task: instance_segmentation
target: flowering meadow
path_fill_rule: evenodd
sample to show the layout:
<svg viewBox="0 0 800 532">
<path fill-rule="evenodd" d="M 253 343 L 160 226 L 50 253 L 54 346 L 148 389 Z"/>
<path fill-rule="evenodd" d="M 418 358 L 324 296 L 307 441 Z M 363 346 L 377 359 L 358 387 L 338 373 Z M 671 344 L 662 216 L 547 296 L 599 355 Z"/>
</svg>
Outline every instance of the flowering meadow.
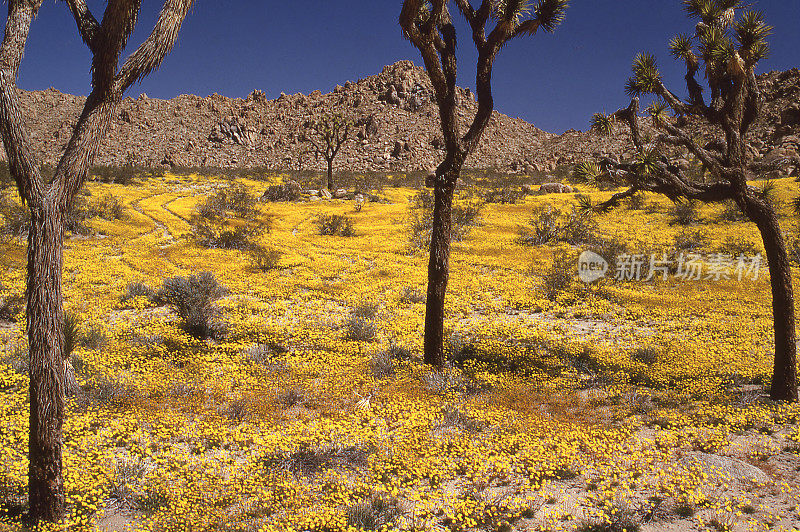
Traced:
<svg viewBox="0 0 800 532">
<path fill-rule="evenodd" d="M 325 200 L 259 203 L 243 222 L 268 228 L 254 237 L 277 258 L 271 268 L 256 268 L 248 250 L 200 247 L 191 228 L 199 203 L 232 183 L 228 179 L 168 174 L 136 180 L 134 185 L 88 184 L 89 200 L 110 195 L 121 200 L 121 219 L 91 218 L 89 235 L 67 235 L 64 272 L 65 308 L 75 317 L 81 340 L 71 355 L 79 390 L 68 401 L 63 455 L 69 517 L 57 529 L 155 531 L 296 531 L 425 530 L 448 531 L 797 530 L 800 520 L 800 406 L 771 403 L 764 396 L 773 371 L 771 298 L 766 264 L 757 277 L 614 279 L 613 273 L 591 285 L 578 281 L 576 268 L 555 290 L 549 284 L 559 256 L 577 257 L 583 246 L 565 243 L 521 244 L 521 232 L 544 207 L 570 212 L 578 194 L 529 195 L 515 202 L 482 204 L 480 216 L 462 240 L 454 242 L 446 307 L 449 368 L 439 372 L 421 363 L 427 255 L 409 246 L 409 203 L 418 190 L 392 186 L 375 192 L 380 201 Z M 646 195 L 636 204 L 594 217 L 592 231 L 642 256 L 675 250 L 736 256 L 763 254 L 757 230 L 750 223 L 725 219 L 722 205 L 697 206 L 695 226 L 675 223 L 675 205 L 660 196 Z M 0 530 L 18 531 L 26 497 L 28 412 L 24 308 L 0 324 Z M 228 290 L 215 304 L 215 317 L 225 332 L 208 339 L 191 334 L 174 308 L 144 294 L 124 296 L 133 282 L 157 290 L 166 278 L 191 275 L 207 270 Z M 0 240 L 0 297 L 4 301 L 24 293 L 25 241 L 14 236 Z M 797 230 L 790 203 L 797 183 L 787 178 L 774 183 L 788 237 Z M 352 220 L 353 236 L 321 235 L 316 222 L 322 215 L 343 215 Z M 237 179 L 255 197 L 287 176 L 274 176 L 274 181 Z M 612 192 L 580 187 L 594 200 L 607 199 Z M 482 193 L 467 186 L 458 195 L 466 202 Z"/>
</svg>

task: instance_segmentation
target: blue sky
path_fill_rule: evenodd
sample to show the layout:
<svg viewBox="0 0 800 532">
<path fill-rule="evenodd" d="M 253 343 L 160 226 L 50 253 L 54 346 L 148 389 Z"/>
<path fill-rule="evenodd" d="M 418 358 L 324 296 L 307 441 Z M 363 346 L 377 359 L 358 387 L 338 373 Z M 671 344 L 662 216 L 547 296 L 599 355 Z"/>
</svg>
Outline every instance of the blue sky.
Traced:
<svg viewBox="0 0 800 532">
<path fill-rule="evenodd" d="M 242 0 L 198 0 L 182 31 L 179 43 L 160 70 L 129 91 L 133 97 L 144 91 L 151 97 L 170 98 L 186 92 L 205 96 L 215 92 L 232 97 L 244 97 L 256 87 L 273 99 L 281 93 L 329 91 L 337 84 L 375 74 L 385 65 L 406 58 L 421 64 L 419 54 L 401 35 L 397 20 L 402 0 L 374 0 L 281 2 Z M 672 90 L 682 93 L 682 72 L 666 51 L 669 39 L 676 34 L 693 29 L 693 23 L 685 17 L 680 0 L 573 0 L 565 23 L 553 34 L 543 33 L 511 42 L 501 53 L 494 67 L 495 107 L 503 113 L 526 120 L 547 131 L 559 133 L 567 129 L 586 129 L 592 112 L 613 111 L 627 104 L 623 88 L 635 53 L 645 50 L 655 53 Z M 52 86 L 66 93 L 85 94 L 89 91 L 89 57 L 63 0 L 46 0 L 33 26 L 20 73 L 20 87 L 27 89 L 44 89 Z M 768 22 L 775 27 L 771 56 L 760 65 L 759 72 L 800 66 L 800 0 L 751 0 L 752 6 L 765 12 Z M 466 27 L 460 24 L 459 85 L 473 87 L 475 71 L 473 47 Z M 140 42 L 151 29 L 161 3 L 156 0 L 143 0 L 142 15 L 131 45 Z M 105 1 L 89 0 L 90 7 L 99 19 Z"/>
</svg>

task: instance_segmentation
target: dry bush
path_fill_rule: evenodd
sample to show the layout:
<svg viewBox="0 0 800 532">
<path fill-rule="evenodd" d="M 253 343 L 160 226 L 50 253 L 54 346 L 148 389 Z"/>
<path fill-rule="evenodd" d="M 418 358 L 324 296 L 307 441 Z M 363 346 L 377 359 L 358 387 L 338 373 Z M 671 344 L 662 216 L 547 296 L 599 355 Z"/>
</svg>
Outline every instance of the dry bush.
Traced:
<svg viewBox="0 0 800 532">
<path fill-rule="evenodd" d="M 279 250 L 274 248 L 270 248 L 257 244 L 251 244 L 247 250 L 253 267 L 261 271 L 271 271 L 279 268 L 280 260 L 282 256 L 282 252 Z"/>
<path fill-rule="evenodd" d="M 156 291 L 144 283 L 139 281 L 128 282 L 125 292 L 121 297 L 121 302 L 125 303 L 138 297 L 144 297 L 152 301 L 155 299 Z"/>
<path fill-rule="evenodd" d="M 303 443 L 291 451 L 278 452 L 265 458 L 265 466 L 269 468 L 281 469 L 296 474 L 307 476 L 312 476 L 325 470 L 336 468 L 346 468 L 357 469 L 367 467 L 369 456 L 375 450 L 361 445 L 348 445 L 336 442 L 315 444 Z"/>
<path fill-rule="evenodd" d="M 583 245 L 592 243 L 596 241 L 597 223 L 590 214 L 578 211 L 574 207 L 571 212 L 565 212 L 551 205 L 536 207 L 528 226 L 520 228 L 517 242 L 522 245 L 533 246 L 563 242 L 573 245 Z"/>
<path fill-rule="evenodd" d="M 120 199 L 111 194 L 107 194 L 101 197 L 90 201 L 87 208 L 87 215 L 90 217 L 99 217 L 106 220 L 118 220 L 122 218 L 124 208 Z"/>
<path fill-rule="evenodd" d="M 670 223 L 674 225 L 680 225 L 684 226 L 697 224 L 701 221 L 701 217 L 697 203 L 693 201 L 687 201 L 675 203 L 670 212 Z"/>
<path fill-rule="evenodd" d="M 348 506 L 346 510 L 347 522 L 348 526 L 360 530 L 383 530 L 391 528 L 391 526 L 403 513 L 400 507 L 399 501 L 394 497 L 390 495 L 381 493 L 382 494 L 373 494 L 362 501 Z"/>
<path fill-rule="evenodd" d="M 700 229 L 692 230 L 684 228 L 681 232 L 676 235 L 673 240 L 673 244 L 676 251 L 696 251 L 704 249 L 710 245 L 711 239 L 707 231 Z"/>
<path fill-rule="evenodd" d="M 734 200 L 727 200 L 723 205 L 723 209 L 719 216 L 719 221 L 737 222 L 748 221 L 747 217 L 738 205 Z"/>
<path fill-rule="evenodd" d="M 19 314 L 25 310 L 26 300 L 24 294 L 12 293 L 7 292 L 3 295 L 0 295 L 0 320 L 16 321 Z M 5 288 L 0 283 L 0 293 L 5 292 Z"/>
<path fill-rule="evenodd" d="M 271 231 L 271 219 L 260 221 L 255 219 L 257 199 L 251 195 L 243 185 L 236 184 L 226 188 L 221 189 L 197 206 L 195 215 L 190 220 L 193 236 L 198 245 L 208 248 L 235 249 L 247 250 L 257 245 L 255 240 L 264 233 Z"/>
<path fill-rule="evenodd" d="M 301 196 L 301 187 L 296 181 L 291 181 L 284 184 L 268 186 L 261 198 L 262 201 L 275 202 L 284 202 L 297 201 Z"/>
<path fill-rule="evenodd" d="M 89 175 L 96 181 L 115 184 L 125 185 L 129 185 L 134 178 L 139 175 L 144 175 L 153 172 L 145 168 L 132 165 L 126 165 L 117 167 L 104 165 L 97 165 L 92 168 Z"/>
<path fill-rule="evenodd" d="M 408 222 L 410 233 L 410 247 L 413 251 L 429 249 L 430 245 L 433 223 L 433 215 L 434 195 L 427 189 L 423 189 L 411 198 L 408 209 Z M 480 223 L 480 216 L 484 206 L 484 201 L 467 195 L 463 199 L 453 202 L 451 213 L 452 218 L 451 235 L 451 242 L 461 242 L 466 238 L 472 228 Z"/>
<path fill-rule="evenodd" d="M 414 287 L 405 287 L 400 298 L 402 302 L 409 304 L 425 303 L 427 298 L 426 290 L 422 288 Z"/>
<path fill-rule="evenodd" d="M 542 277 L 544 296 L 550 300 L 555 300 L 558 295 L 568 289 L 572 284 L 577 274 L 577 262 L 575 254 L 559 248 L 553 255 L 553 261 L 551 265 Z"/>
<path fill-rule="evenodd" d="M 374 319 L 374 315 L 371 317 L 367 315 L 360 315 L 354 312 L 348 319 L 345 324 L 346 332 L 346 338 L 353 341 L 368 342 L 374 340 L 377 333 L 377 328 Z"/>
<path fill-rule="evenodd" d="M 490 188 L 483 193 L 483 200 L 488 204 L 516 204 L 524 200 L 527 194 L 523 189 L 506 186 Z"/>
<path fill-rule="evenodd" d="M 355 236 L 354 224 L 352 219 L 345 215 L 332 214 L 334 215 L 322 215 L 317 218 L 315 222 L 320 235 L 329 236 L 337 236 L 350 237 Z"/>
<path fill-rule="evenodd" d="M 249 192 L 245 186 L 240 184 L 233 184 L 226 188 L 219 189 L 216 193 L 210 196 L 201 204 L 197 208 L 198 215 L 205 218 L 210 218 L 227 217 L 232 213 L 237 216 L 242 217 L 246 217 L 252 215 L 255 211 L 255 207 L 257 202 L 257 198 Z"/>
<path fill-rule="evenodd" d="M 186 330 L 195 337 L 220 339 L 225 336 L 226 330 L 221 320 L 221 312 L 214 302 L 227 295 L 229 291 L 220 284 L 211 272 L 202 272 L 187 277 L 175 277 L 164 279 L 162 288 L 158 292 L 156 296 L 158 300 L 170 305 L 183 320 Z"/>
<path fill-rule="evenodd" d="M 741 236 L 728 236 L 719 246 L 717 250 L 720 253 L 730 255 L 735 258 L 736 258 L 742 255 L 747 256 L 754 256 L 761 253 L 761 249 L 749 239 Z"/>
</svg>

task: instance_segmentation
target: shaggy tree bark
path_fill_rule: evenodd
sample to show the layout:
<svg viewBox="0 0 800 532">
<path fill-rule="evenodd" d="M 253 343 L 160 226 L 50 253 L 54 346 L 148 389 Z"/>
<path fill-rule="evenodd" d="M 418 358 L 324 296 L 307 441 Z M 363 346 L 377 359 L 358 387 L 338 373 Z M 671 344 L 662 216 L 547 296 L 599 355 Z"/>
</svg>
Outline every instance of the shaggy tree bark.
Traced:
<svg viewBox="0 0 800 532">
<path fill-rule="evenodd" d="M 0 128 L 10 167 L 21 197 L 31 212 L 31 226 L 28 239 L 27 275 L 27 331 L 30 361 L 30 417 L 28 486 L 29 494 L 29 518 L 33 523 L 58 521 L 64 514 L 64 495 L 62 465 L 62 433 L 64 413 L 64 382 L 62 280 L 64 217 L 84 182 L 117 107 L 127 88 L 159 66 L 176 41 L 180 27 L 192 4 L 192 0 L 166 0 L 153 32 L 119 68 L 120 56 L 135 26 L 141 0 L 109 0 L 101 22 L 97 21 L 83 0 L 66 0 L 81 35 L 92 54 L 92 90 L 51 182 L 47 183 L 41 175 L 24 122 L 17 91 L 16 80 L 31 24 L 43 0 L 9 0 L 9 10 L 3 42 L 0 46 Z"/>
<path fill-rule="evenodd" d="M 576 166 L 576 177 L 587 180 L 606 180 L 629 185 L 628 190 L 614 195 L 599 206 L 584 205 L 597 210 L 614 208 L 621 200 L 641 191 L 661 193 L 673 199 L 684 198 L 708 202 L 734 201 L 760 232 L 768 261 L 773 303 L 775 354 L 772 385 L 770 395 L 773 400 L 798 401 L 794 301 L 790 266 L 786 246 L 775 209 L 764 192 L 747 184 L 758 174 L 800 163 L 794 156 L 764 164 L 750 161 L 746 134 L 761 111 L 762 98 L 755 76 L 755 67 L 769 50 L 765 40 L 771 31 L 759 12 L 745 12 L 737 21 L 731 0 L 689 0 L 684 3 L 688 13 L 700 19 L 693 37 L 679 35 L 670 44 L 672 54 L 685 62 L 687 70 L 685 78 L 689 97 L 685 103 L 665 87 L 652 55 L 639 54 L 633 64 L 634 76 L 627 82 L 627 90 L 633 97 L 630 106 L 609 116 L 598 114 L 593 118 L 593 128 L 606 133 L 612 131 L 614 120 L 622 120 L 628 125 L 633 143 L 638 152 L 636 160 L 625 162 L 606 157 L 599 166 L 587 163 Z M 662 100 L 649 108 L 655 126 L 663 132 L 649 145 L 645 145 L 639 130 L 639 98 L 640 94 L 654 94 Z M 711 181 L 693 179 L 671 161 L 663 147 L 679 147 L 691 153 L 712 177 Z M 723 136 L 701 144 L 690 130 L 675 124 L 669 110 L 680 116 L 693 118 L 716 128 Z M 695 78 L 703 63 L 711 95 L 710 104 L 705 103 L 702 87 Z M 695 41 L 699 42 L 700 58 L 693 51 Z"/>
<path fill-rule="evenodd" d="M 483 0 L 476 10 L 468 0 L 458 0 L 454 2 L 472 29 L 472 36 L 478 55 L 476 70 L 476 86 L 478 109 L 466 134 L 462 136 L 457 116 L 458 94 L 456 84 L 457 63 L 456 54 L 456 32 L 445 0 L 434 0 L 428 4 L 422 0 L 405 0 L 400 17 L 400 23 L 403 33 L 420 52 L 433 87 L 439 111 L 446 152 L 445 158 L 437 168 L 434 179 L 427 186 L 433 186 L 435 199 L 431 240 L 425 324 L 424 362 L 442 368 L 446 363 L 446 355 L 443 348 L 445 299 L 449 275 L 449 262 L 452 220 L 452 205 L 454 192 L 466 159 L 476 148 L 492 114 L 493 102 L 491 79 L 494 60 L 503 46 L 517 36 L 535 34 L 540 28 L 552 32 L 562 21 L 568 4 L 568 0 L 541 0 L 531 9 L 530 0 L 509 0 L 502 2 Z M 491 18 L 496 22 L 494 28 L 486 35 L 487 24 Z M 522 20 L 532 10 L 533 18 Z"/>
</svg>

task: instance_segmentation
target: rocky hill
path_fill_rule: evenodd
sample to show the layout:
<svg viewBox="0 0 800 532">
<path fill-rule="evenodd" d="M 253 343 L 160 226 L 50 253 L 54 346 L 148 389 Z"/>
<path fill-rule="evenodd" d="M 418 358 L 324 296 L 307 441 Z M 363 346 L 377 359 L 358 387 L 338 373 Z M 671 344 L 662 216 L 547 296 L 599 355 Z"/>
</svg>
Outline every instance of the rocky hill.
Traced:
<svg viewBox="0 0 800 532">
<path fill-rule="evenodd" d="M 380 74 L 336 87 L 333 92 L 286 95 L 270 100 L 258 89 L 244 99 L 233 99 L 215 94 L 207 97 L 182 95 L 168 101 L 143 96 L 124 99 L 98 157 L 97 164 L 113 165 L 239 167 L 297 168 L 305 146 L 300 141 L 303 124 L 328 112 L 340 112 L 359 125 L 335 162 L 339 168 L 357 171 L 412 171 L 434 167 L 444 155 L 438 113 L 427 74 L 408 60 L 385 67 Z M 476 153 L 466 162 L 469 168 L 493 168 L 508 172 L 541 173 L 600 154 L 631 151 L 626 129 L 621 127 L 611 138 L 602 138 L 593 132 L 569 131 L 557 137 L 526 122 L 495 112 Z M 764 156 L 775 150 L 798 149 L 800 122 L 800 70 L 772 72 L 759 77 L 765 96 L 765 110 L 753 133 L 754 155 Z M 44 154 L 44 162 L 56 164 L 83 105 L 84 98 L 50 90 L 21 93 L 24 112 L 37 150 Z M 478 106 L 469 89 L 459 90 L 459 115 L 465 128 Z M 322 169 L 324 161 L 305 154 L 302 167 Z"/>
<path fill-rule="evenodd" d="M 124 100 L 112 125 L 112 129 L 99 154 L 96 164 L 121 165 L 128 162 L 145 166 L 169 165 L 184 166 L 265 166 L 275 168 L 296 168 L 304 146 L 298 141 L 305 122 L 319 117 L 326 112 L 340 112 L 359 125 L 335 161 L 338 167 L 353 170 L 418 170 L 435 166 L 442 158 L 443 144 L 437 109 L 427 74 L 408 60 L 384 68 L 380 74 L 336 87 L 334 92 L 286 95 L 270 100 L 263 92 L 256 90 L 245 99 L 233 99 L 215 94 L 205 97 L 182 95 L 170 100 L 151 99 L 144 95 Z M 37 149 L 49 164 L 56 164 L 82 108 L 85 98 L 62 93 L 52 88 L 44 91 L 22 92 L 23 109 Z M 524 121 L 495 112 L 479 149 L 468 162 L 469 167 L 525 168 L 539 162 L 536 157 L 543 142 L 553 136 Z M 459 114 L 465 127 L 478 106 L 469 89 L 459 91 Z M 324 161 L 306 154 L 303 168 L 322 168 Z"/>
</svg>

